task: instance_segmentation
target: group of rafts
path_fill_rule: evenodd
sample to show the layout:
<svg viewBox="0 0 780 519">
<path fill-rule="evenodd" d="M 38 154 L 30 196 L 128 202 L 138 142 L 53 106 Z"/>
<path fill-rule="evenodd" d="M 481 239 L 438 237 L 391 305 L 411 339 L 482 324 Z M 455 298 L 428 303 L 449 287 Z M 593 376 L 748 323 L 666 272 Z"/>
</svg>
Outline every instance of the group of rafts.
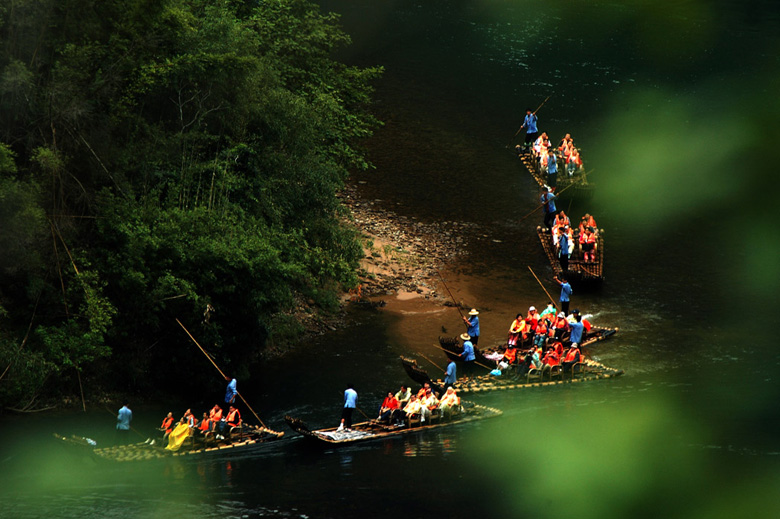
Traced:
<svg viewBox="0 0 780 519">
<path fill-rule="evenodd" d="M 540 186 L 550 190 L 549 194 L 545 193 L 542 198 L 542 202 L 553 195 L 552 203 L 560 210 L 550 224 L 537 227 L 537 232 L 544 250 L 556 275 L 565 276 L 570 280 L 590 281 L 601 282 L 604 276 L 604 238 L 603 229 L 599 229 L 594 217 L 587 213 L 582 216 L 578 226 L 574 226 L 565 212 L 558 206 L 564 196 L 569 199 L 587 199 L 592 198 L 595 186 L 588 181 L 580 153 L 575 145 L 571 134 L 566 133 L 556 148 L 550 141 L 547 135 L 544 131 L 527 150 L 519 144 L 516 150 L 521 161 Z M 548 174 L 550 160 L 555 161 L 557 174 Z"/>
<path fill-rule="evenodd" d="M 460 400 L 460 394 L 562 384 L 620 376 L 624 371 L 608 367 L 588 357 L 588 347 L 615 334 L 618 328 L 595 327 L 586 319 L 579 317 L 584 327 L 579 344 L 571 342 L 571 325 L 579 316 L 576 310 L 569 316 L 559 313 L 551 303 L 542 313 L 531 307 L 525 319 L 518 315 L 511 325 L 506 343 L 483 350 L 474 347 L 475 364 L 484 369 L 484 373 L 460 378 L 453 384 L 445 384 L 442 379 L 432 379 L 416 360 L 402 357 L 402 365 L 412 379 L 422 386 L 416 394 L 403 385 L 397 394 L 389 393 L 380 407 L 380 416 L 355 424 L 347 431 L 337 428 L 311 430 L 301 419 L 285 416 L 288 426 L 305 437 L 329 444 L 343 444 L 395 436 L 498 416 L 500 410 Z M 57 436 L 64 441 L 86 447 L 101 457 L 118 461 L 156 458 L 243 449 L 282 438 L 284 433 L 238 421 L 220 435 L 214 427 L 215 419 L 210 415 L 199 422 L 188 412 L 174 427 L 171 414 L 163 422 L 161 429 L 166 432 L 162 442 L 148 441 L 139 444 L 99 449 L 83 438 Z M 562 233 L 568 233 L 569 255 L 574 256 L 576 242 L 582 263 L 598 267 L 591 277 L 601 278 L 603 245 L 597 260 L 598 246 L 603 243 L 594 218 L 588 214 L 584 215 L 577 230 L 573 231 L 569 218 L 562 211 L 556 215 L 552 229 L 539 228 L 540 237 L 556 274 L 566 274 L 556 259 L 561 253 L 556 248 Z M 534 145 L 533 160 L 521 157 L 531 173 L 544 186 L 549 144 L 542 135 Z M 568 133 L 559 147 L 570 181 L 577 171 L 584 177 L 581 159 Z M 458 338 L 439 337 L 440 346 L 454 362 L 462 362 L 463 347 Z"/>
</svg>

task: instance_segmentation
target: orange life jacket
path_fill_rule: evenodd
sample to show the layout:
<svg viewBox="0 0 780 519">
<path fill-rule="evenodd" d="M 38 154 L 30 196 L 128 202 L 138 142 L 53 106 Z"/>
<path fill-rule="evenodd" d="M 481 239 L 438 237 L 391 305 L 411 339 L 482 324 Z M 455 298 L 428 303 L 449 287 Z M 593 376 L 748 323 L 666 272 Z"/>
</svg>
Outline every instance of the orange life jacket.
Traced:
<svg viewBox="0 0 780 519">
<path fill-rule="evenodd" d="M 232 410 L 234 411 L 229 412 L 226 418 L 227 423 L 232 427 L 237 426 L 241 419 L 240 412 L 236 409 Z"/>
<path fill-rule="evenodd" d="M 222 418 L 222 411 L 219 407 L 216 411 L 212 409 L 212 411 L 210 411 L 209 418 L 212 422 L 217 422 L 221 420 Z"/>
<path fill-rule="evenodd" d="M 204 431 L 209 431 L 211 427 L 211 422 L 208 418 L 204 418 L 201 422 L 198 428 L 199 430 Z"/>
<path fill-rule="evenodd" d="M 561 329 L 565 329 L 569 327 L 568 322 L 566 318 L 564 317 L 559 317 L 561 318 L 556 318 L 556 321 L 554 325 L 554 328 Z"/>
<path fill-rule="evenodd" d="M 524 333 L 526 330 L 526 322 L 522 319 L 515 319 L 512 324 L 510 328 L 510 333 L 516 334 L 519 333 Z"/>
<path fill-rule="evenodd" d="M 555 366 L 560 365 L 560 359 L 557 353 L 553 350 L 550 350 L 545 356 L 543 360 L 543 364 L 547 364 L 551 366 Z"/>
<path fill-rule="evenodd" d="M 516 348 L 507 348 L 504 354 L 504 358 L 508 360 L 506 361 L 511 364 L 515 362 L 516 358 L 517 350 Z"/>
<path fill-rule="evenodd" d="M 172 431 L 171 425 L 173 424 L 173 417 L 166 417 L 163 421 L 161 426 L 160 428 L 165 430 L 168 433 Z"/>
<path fill-rule="evenodd" d="M 565 359 L 563 360 L 566 362 L 572 362 L 577 361 L 577 357 L 579 353 L 579 349 L 577 348 L 570 348 L 566 355 Z"/>
</svg>

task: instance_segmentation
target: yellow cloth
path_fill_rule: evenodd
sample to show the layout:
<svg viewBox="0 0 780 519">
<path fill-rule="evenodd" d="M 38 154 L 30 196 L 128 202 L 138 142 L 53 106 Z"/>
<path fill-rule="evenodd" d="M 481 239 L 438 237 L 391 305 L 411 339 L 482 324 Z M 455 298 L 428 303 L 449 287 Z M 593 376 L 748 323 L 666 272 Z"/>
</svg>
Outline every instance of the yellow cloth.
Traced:
<svg viewBox="0 0 780 519">
<path fill-rule="evenodd" d="M 190 428 L 186 422 L 177 425 L 169 435 L 168 440 L 168 445 L 164 448 L 167 450 L 178 451 L 179 449 L 190 433 Z"/>
</svg>

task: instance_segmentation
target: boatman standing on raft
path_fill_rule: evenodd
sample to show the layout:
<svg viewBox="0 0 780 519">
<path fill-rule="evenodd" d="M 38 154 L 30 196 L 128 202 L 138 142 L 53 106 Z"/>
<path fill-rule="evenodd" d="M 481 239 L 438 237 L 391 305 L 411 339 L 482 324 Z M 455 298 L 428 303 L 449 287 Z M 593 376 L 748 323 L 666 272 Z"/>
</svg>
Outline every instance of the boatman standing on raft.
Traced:
<svg viewBox="0 0 780 519">
<path fill-rule="evenodd" d="M 570 299 L 572 292 L 572 287 L 563 276 L 560 280 L 557 276 L 553 278 L 561 287 L 561 293 L 560 298 L 561 310 L 564 314 L 564 316 L 568 316 L 569 311 Z"/>
<path fill-rule="evenodd" d="M 457 370 L 456 365 L 454 361 L 450 359 L 446 369 L 445 376 L 444 380 L 445 390 L 455 384 L 457 376 Z"/>
<path fill-rule="evenodd" d="M 528 152 L 530 144 L 536 140 L 538 136 L 538 131 L 537 127 L 538 117 L 534 114 L 530 108 L 527 108 L 523 124 L 521 128 L 526 127 L 526 135 L 524 141 L 524 151 Z"/>
<path fill-rule="evenodd" d="M 358 396 L 352 384 L 348 384 L 344 394 L 344 406 L 342 412 L 342 417 L 341 422 L 338 428 L 339 431 L 350 431 L 352 426 L 352 414 L 356 406 Z"/>
<path fill-rule="evenodd" d="M 237 383 L 236 379 L 225 375 L 225 379 L 228 383 L 226 390 L 225 403 L 229 404 L 233 404 L 235 400 L 237 393 Z"/>
<path fill-rule="evenodd" d="M 463 351 L 458 355 L 463 359 L 464 363 L 464 373 L 468 375 L 473 374 L 474 370 L 475 357 L 474 348 L 472 343 L 469 334 L 465 333 L 460 335 L 460 337 L 463 341 Z"/>
<path fill-rule="evenodd" d="M 129 433 L 131 427 L 130 423 L 132 419 L 132 412 L 129 408 L 126 399 L 118 411 L 116 429 L 117 433 L 117 444 L 122 445 L 127 445 Z"/>
<path fill-rule="evenodd" d="M 545 186 L 542 188 L 543 192 L 540 199 L 543 205 L 544 219 L 544 224 L 548 230 L 552 229 L 552 223 L 556 215 L 556 208 L 554 200 L 558 197 L 552 193 L 548 187 Z"/>
<path fill-rule="evenodd" d="M 464 315 L 462 318 L 467 327 L 467 333 L 470 337 L 472 343 L 475 347 L 478 343 L 480 333 L 479 320 L 478 316 L 479 312 L 474 308 L 472 308 L 469 313 L 469 317 L 467 319 Z"/>
</svg>

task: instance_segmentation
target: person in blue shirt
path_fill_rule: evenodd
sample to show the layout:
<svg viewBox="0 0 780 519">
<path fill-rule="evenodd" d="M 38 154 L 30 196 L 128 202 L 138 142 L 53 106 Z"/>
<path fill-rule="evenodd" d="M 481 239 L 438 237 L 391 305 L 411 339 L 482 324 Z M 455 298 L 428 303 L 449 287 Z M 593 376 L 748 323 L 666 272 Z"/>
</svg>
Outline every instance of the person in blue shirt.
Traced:
<svg viewBox="0 0 780 519">
<path fill-rule="evenodd" d="M 555 200 L 557 196 L 551 192 L 547 186 L 542 187 L 543 193 L 540 198 L 541 203 L 543 204 L 544 220 L 544 224 L 548 230 L 552 228 L 552 223 L 556 215 L 557 208 L 556 210 Z"/>
<path fill-rule="evenodd" d="M 225 375 L 225 380 L 228 381 L 228 386 L 227 384 L 225 399 L 225 403 L 230 404 L 234 403 L 237 393 L 237 383 L 236 379 Z"/>
<path fill-rule="evenodd" d="M 547 174 L 548 184 L 551 188 L 555 188 L 557 185 L 557 175 L 558 171 L 557 164 L 557 156 L 552 148 L 548 151 L 547 162 L 546 161 L 547 169 Z"/>
<path fill-rule="evenodd" d="M 474 308 L 472 308 L 469 313 L 469 317 L 467 318 L 464 316 L 462 317 L 467 327 L 467 333 L 470 337 L 472 344 L 476 346 L 478 344 L 480 332 L 479 321 L 478 314 L 480 313 Z"/>
<path fill-rule="evenodd" d="M 563 231 L 559 233 L 557 247 L 558 245 L 558 253 L 560 265 L 563 272 L 568 271 L 569 253 L 569 245 L 568 226 L 564 226 Z"/>
<path fill-rule="evenodd" d="M 561 309 L 565 316 L 567 316 L 569 312 L 570 299 L 573 291 L 571 286 L 564 277 L 560 279 L 556 276 L 554 279 L 561 287 L 561 293 L 560 297 Z"/>
<path fill-rule="evenodd" d="M 526 135 L 524 141 L 524 148 L 527 152 L 529 148 L 529 144 L 533 143 L 538 136 L 538 129 L 537 125 L 538 121 L 538 117 L 533 113 L 531 109 L 527 107 L 526 114 L 521 129 L 526 127 Z"/>
<path fill-rule="evenodd" d="M 463 350 L 459 355 L 464 362 L 464 373 L 471 375 L 474 372 L 475 356 L 473 343 L 471 342 L 471 338 L 468 333 L 460 334 L 460 337 L 463 341 Z"/>
<path fill-rule="evenodd" d="M 117 434 L 117 444 L 123 445 L 128 443 L 129 432 L 131 428 L 130 423 L 132 419 L 132 412 L 128 407 L 127 401 L 123 401 L 122 406 L 118 411 L 116 428 Z"/>
<path fill-rule="evenodd" d="M 456 382 L 457 374 L 457 370 L 456 365 L 454 361 L 450 359 L 446 369 L 444 381 L 445 387 L 445 392 L 447 387 L 452 386 Z"/>
<path fill-rule="evenodd" d="M 341 421 L 338 430 L 341 431 L 346 429 L 347 431 L 351 430 L 352 424 L 352 416 L 353 412 L 356 407 L 358 395 L 354 388 L 354 386 L 350 383 L 344 393 L 344 404 Z"/>
<path fill-rule="evenodd" d="M 580 344 L 583 334 L 584 326 L 581 315 L 577 312 L 574 317 L 575 317 L 575 321 L 570 324 L 570 342 Z"/>
</svg>

